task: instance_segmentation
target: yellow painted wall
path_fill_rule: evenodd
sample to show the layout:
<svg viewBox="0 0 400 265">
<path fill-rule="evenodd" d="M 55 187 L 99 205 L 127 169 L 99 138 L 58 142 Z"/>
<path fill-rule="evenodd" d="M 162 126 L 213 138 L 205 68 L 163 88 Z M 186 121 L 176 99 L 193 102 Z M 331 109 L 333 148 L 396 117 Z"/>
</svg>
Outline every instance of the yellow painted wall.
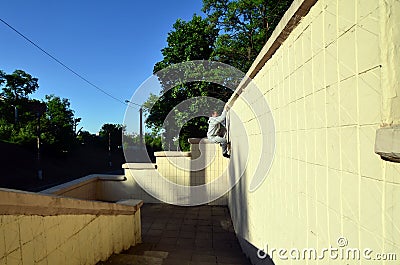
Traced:
<svg viewBox="0 0 400 265">
<path fill-rule="evenodd" d="M 0 215 L 0 264 L 14 265 L 15 264 L 55 264 L 59 265 L 90 264 L 95 264 L 101 260 L 106 260 L 111 254 L 120 252 L 141 241 L 140 220 L 140 209 L 133 215 L 68 215 L 48 216 L 26 215 Z"/>
<path fill-rule="evenodd" d="M 390 0 L 319 0 L 291 33 L 288 38 L 257 74 L 254 79 L 259 89 L 267 100 L 273 114 L 276 128 L 276 151 L 271 170 L 261 187 L 254 192 L 249 192 L 248 187 L 260 153 L 259 144 L 263 136 L 254 120 L 266 118 L 254 116 L 248 103 L 254 107 L 262 101 L 254 97 L 256 91 L 246 88 L 230 110 L 239 116 L 231 121 L 231 131 L 242 122 L 248 133 L 250 155 L 249 159 L 240 160 L 241 136 L 231 132 L 233 156 L 237 158 L 233 168 L 243 167 L 245 162 L 249 163 L 241 182 L 231 193 L 229 205 L 236 231 L 240 237 L 257 248 L 272 247 L 285 249 L 312 247 L 319 249 L 337 245 L 337 238 L 346 237 L 349 247 L 360 248 L 370 248 L 375 252 L 397 253 L 397 260 L 400 260 L 400 164 L 385 162 L 374 152 L 375 132 L 382 125 L 400 123 L 399 93 L 400 67 L 399 49 L 400 41 L 399 25 L 400 1 Z M 275 264 L 346 264 L 341 261 L 323 260 L 294 261 L 274 258 Z M 363 264 L 398 264 L 389 262 L 363 260 Z M 361 264 L 353 261 L 349 264 Z"/>
<path fill-rule="evenodd" d="M 198 144 L 191 144 L 192 152 L 192 157 L 157 157 L 156 159 L 157 169 L 161 176 L 162 176 L 170 181 L 180 185 L 189 186 L 194 186 L 212 182 L 214 180 L 223 175 L 227 169 L 229 160 L 223 157 L 222 154 L 221 148 L 218 144 L 208 143 L 204 145 L 204 156 L 200 157 L 195 157 L 200 155 Z"/>
<path fill-rule="evenodd" d="M 142 179 L 141 184 L 153 186 L 155 183 L 154 192 L 169 202 L 179 202 L 182 204 L 190 204 L 190 197 L 185 189 L 182 193 L 178 192 L 178 187 L 174 192 L 167 188 L 159 179 L 163 178 L 169 182 L 177 184 L 181 186 L 200 186 L 205 184 L 209 185 L 206 192 L 213 198 L 220 194 L 223 195 L 207 204 L 212 205 L 227 205 L 227 196 L 224 194 L 227 189 L 228 181 L 227 176 L 229 160 L 222 156 L 221 147 L 217 144 L 211 143 L 207 143 L 202 146 L 202 155 L 200 157 L 199 144 L 191 144 L 191 156 L 156 156 L 156 161 L 157 169 L 141 169 L 129 168 L 129 164 L 126 164 L 125 175 L 128 181 L 113 183 L 105 183 L 107 192 L 102 192 L 106 199 L 116 195 L 120 197 L 138 199 L 142 200 L 146 203 L 157 203 L 161 202 L 146 191 L 153 189 L 147 189 L 140 186 L 137 179 Z M 222 180 L 219 182 L 215 180 Z"/>
</svg>

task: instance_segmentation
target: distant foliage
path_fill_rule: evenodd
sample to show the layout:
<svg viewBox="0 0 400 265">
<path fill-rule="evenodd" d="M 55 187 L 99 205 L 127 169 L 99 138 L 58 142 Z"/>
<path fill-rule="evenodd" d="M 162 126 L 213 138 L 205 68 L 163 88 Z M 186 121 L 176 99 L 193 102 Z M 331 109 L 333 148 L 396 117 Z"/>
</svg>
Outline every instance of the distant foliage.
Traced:
<svg viewBox="0 0 400 265">
<path fill-rule="evenodd" d="M 38 80 L 22 70 L 16 70 L 12 73 L 7 75 L 4 71 L 0 71 L 0 86 L 1 90 L 0 95 L 0 140 L 2 141 L 29 146 L 35 146 L 38 133 L 39 123 L 41 143 L 45 146 L 57 152 L 67 151 L 77 144 L 76 136 L 74 130 L 74 112 L 70 107 L 70 103 L 68 99 L 63 99 L 54 95 L 46 95 L 44 101 L 40 101 L 35 99 L 31 99 L 30 95 L 36 91 L 39 87 Z"/>
<path fill-rule="evenodd" d="M 115 150 L 122 147 L 122 135 L 124 128 L 124 126 L 120 124 L 110 124 L 106 123 L 108 124 L 104 124 L 100 130 L 99 134 L 101 141 L 104 145 L 108 147 L 109 145 L 112 150 Z"/>
</svg>

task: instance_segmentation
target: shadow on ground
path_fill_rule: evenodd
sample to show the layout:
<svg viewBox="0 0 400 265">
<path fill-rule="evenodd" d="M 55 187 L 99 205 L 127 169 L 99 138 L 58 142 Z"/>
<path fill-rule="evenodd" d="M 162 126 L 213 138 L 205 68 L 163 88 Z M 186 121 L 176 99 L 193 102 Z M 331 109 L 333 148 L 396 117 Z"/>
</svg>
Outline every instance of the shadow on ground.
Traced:
<svg viewBox="0 0 400 265">
<path fill-rule="evenodd" d="M 160 264 L 164 265 L 225 264 L 237 265 L 241 264 L 246 265 L 250 263 L 242 251 L 233 229 L 228 208 L 219 206 L 207 206 L 185 207 L 174 206 L 163 204 L 148 204 L 141 207 L 142 225 L 142 243 L 118 255 L 114 255 L 107 261 L 98 264 Z"/>
</svg>

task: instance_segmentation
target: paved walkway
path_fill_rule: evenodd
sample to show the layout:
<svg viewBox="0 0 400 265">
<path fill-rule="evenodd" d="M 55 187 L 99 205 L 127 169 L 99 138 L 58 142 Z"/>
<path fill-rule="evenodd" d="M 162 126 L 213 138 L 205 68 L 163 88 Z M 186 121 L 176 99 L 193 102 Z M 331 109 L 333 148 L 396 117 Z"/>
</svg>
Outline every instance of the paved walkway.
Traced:
<svg viewBox="0 0 400 265">
<path fill-rule="evenodd" d="M 142 239 L 143 243 L 136 246 L 125 252 L 127 254 L 131 254 L 140 255 L 148 251 L 159 251 L 163 253 L 167 252 L 169 254 L 163 260 L 162 265 L 184 265 L 188 264 L 192 265 L 231 264 L 229 265 L 244 264 L 251 264 L 242 252 L 234 232 L 228 209 L 227 207 L 213 206 L 183 207 L 174 206 L 163 204 L 146 204 L 141 208 L 142 224 Z"/>
</svg>

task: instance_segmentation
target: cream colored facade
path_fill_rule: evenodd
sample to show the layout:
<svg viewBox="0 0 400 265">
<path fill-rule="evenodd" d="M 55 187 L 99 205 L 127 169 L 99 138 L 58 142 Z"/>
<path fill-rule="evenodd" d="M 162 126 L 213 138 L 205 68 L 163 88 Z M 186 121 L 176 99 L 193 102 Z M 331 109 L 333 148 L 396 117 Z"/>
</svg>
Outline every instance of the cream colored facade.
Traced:
<svg viewBox="0 0 400 265">
<path fill-rule="evenodd" d="M 127 181 L 100 181 L 97 177 L 78 180 L 71 189 L 68 185 L 60 188 L 57 194 L 83 199 L 99 199 L 109 201 L 133 198 L 151 202 L 159 202 L 143 190 L 133 176 L 150 180 L 157 177 L 159 172 L 170 181 L 187 186 L 210 183 L 229 167 L 229 178 L 245 169 L 241 181 L 229 194 L 228 203 L 236 232 L 243 247 L 254 263 L 260 262 L 256 249 L 279 249 L 315 249 L 320 257 L 322 249 L 330 247 L 371 249 L 371 258 L 380 253 L 395 254 L 398 261 L 356 260 L 337 260 L 328 257 L 294 260 L 286 253 L 287 260 L 281 259 L 276 252 L 272 259 L 278 264 L 398 264 L 400 257 L 400 164 L 383 161 L 374 151 L 376 132 L 378 128 L 400 125 L 400 1 L 393 0 L 295 0 L 248 73 L 253 78 L 259 89 L 252 87 L 239 87 L 230 101 L 230 129 L 244 126 L 247 135 L 230 132 L 232 155 L 230 160 L 223 159 L 218 145 L 210 145 L 205 154 L 215 159 L 204 171 L 190 172 L 192 157 L 157 157 L 157 169 L 148 165 L 140 167 L 125 165 Z M 6 191 L 0 201 L 0 264 L 93 264 L 140 241 L 140 209 L 133 211 L 127 206 L 24 193 Z M 268 120 L 268 112 L 255 115 L 254 108 L 262 108 L 262 99 L 267 100 L 275 121 L 276 151 L 270 172 L 265 164 L 266 180 L 253 192 L 249 192 L 249 186 L 258 165 L 265 162 L 258 159 L 263 151 L 260 144 L 267 136 L 260 128 L 259 123 Z M 338 238 L 347 241 L 347 246 L 339 247 Z M 22 204 L 3 204 L 10 198 Z M 241 152 L 249 146 L 248 157 Z M 28 202 L 37 202 L 22 211 Z M 223 198 L 215 203 L 226 204 Z"/>
<path fill-rule="evenodd" d="M 284 260 L 274 255 L 274 264 L 351 264 L 398 264 L 400 257 L 400 163 L 384 162 L 374 151 L 376 130 L 383 126 L 400 125 L 400 55 L 400 2 L 395 0 L 337 0 L 299 1 L 295 0 L 278 27 L 249 72 L 272 111 L 276 128 L 276 150 L 272 167 L 265 180 L 258 190 L 250 193 L 248 188 L 261 152 L 259 146 L 264 136 L 255 120 L 264 120 L 264 115 L 256 117 L 251 109 L 260 104 L 261 99 L 257 99 L 255 89 L 238 88 L 230 103 L 238 118 L 231 121 L 230 129 L 243 123 L 248 133 L 250 155 L 248 159 L 240 159 L 241 137 L 231 132 L 233 168 L 247 167 L 239 185 L 231 192 L 229 202 L 235 229 L 239 236 L 257 249 L 272 248 L 314 248 L 318 250 L 332 246 L 338 247 L 337 239 L 344 237 L 348 242 L 348 248 L 373 249 L 373 254 L 384 253 L 397 253 L 397 261 L 358 260 L 340 261 L 327 258 L 320 260 Z M 299 19 L 299 12 L 304 13 L 304 4 L 312 5 L 311 10 Z M 285 27 L 291 19 L 300 22 L 294 27 Z M 257 262 L 256 252 L 250 248 L 247 253 Z M 271 54 L 271 49 L 277 45 L 281 46 Z M 287 37 L 283 42 L 281 36 Z"/>
<path fill-rule="evenodd" d="M 17 264 L 53 264 L 68 265 L 95 264 L 101 260 L 107 260 L 111 254 L 120 252 L 141 242 L 140 202 L 126 201 L 119 204 L 82 200 L 10 190 L 0 189 L 0 264 L 12 265 Z"/>
<path fill-rule="evenodd" d="M 173 203 L 183 205 L 192 205 L 193 203 L 190 191 L 181 189 L 177 187 L 168 188 L 160 179 L 163 178 L 168 182 L 176 184 L 184 187 L 208 185 L 206 191 L 212 199 L 214 194 L 219 194 L 224 195 L 212 201 L 208 204 L 215 205 L 227 205 L 227 198 L 224 191 L 227 190 L 228 180 L 227 180 L 229 160 L 223 157 L 220 146 L 203 139 L 199 145 L 198 138 L 196 143 L 191 143 L 191 152 L 176 152 L 172 151 L 160 152 L 155 152 L 156 160 L 156 164 L 149 166 L 149 164 L 133 163 L 124 164 L 125 174 L 127 181 L 123 182 L 107 183 L 106 192 L 102 192 L 106 198 L 115 198 L 115 196 L 138 199 L 142 200 L 146 203 L 159 203 L 160 201 Z M 220 182 L 216 181 L 219 178 Z"/>
</svg>

